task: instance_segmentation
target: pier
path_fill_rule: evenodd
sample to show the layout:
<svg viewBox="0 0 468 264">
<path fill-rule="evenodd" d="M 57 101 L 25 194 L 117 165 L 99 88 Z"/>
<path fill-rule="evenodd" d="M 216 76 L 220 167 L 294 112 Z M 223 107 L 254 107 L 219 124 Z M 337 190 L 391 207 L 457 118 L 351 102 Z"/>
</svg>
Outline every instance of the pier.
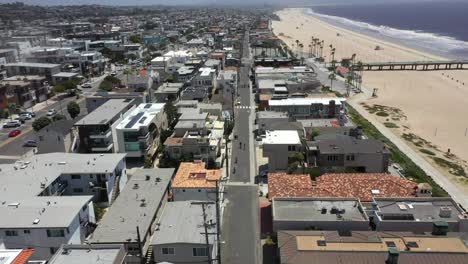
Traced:
<svg viewBox="0 0 468 264">
<path fill-rule="evenodd" d="M 372 71 L 376 71 L 409 70 L 419 70 L 423 71 L 436 70 L 455 70 L 468 69 L 463 67 L 468 64 L 468 60 L 451 60 L 449 61 L 420 61 L 398 62 L 379 62 L 363 63 L 360 65 L 355 64 L 353 67 L 354 70 Z"/>
</svg>

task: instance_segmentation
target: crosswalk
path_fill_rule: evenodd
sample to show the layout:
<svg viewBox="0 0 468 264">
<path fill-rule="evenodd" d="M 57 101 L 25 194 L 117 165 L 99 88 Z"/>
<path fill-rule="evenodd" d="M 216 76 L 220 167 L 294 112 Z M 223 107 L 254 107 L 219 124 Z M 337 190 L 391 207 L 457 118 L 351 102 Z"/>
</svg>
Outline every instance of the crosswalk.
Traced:
<svg viewBox="0 0 468 264">
<path fill-rule="evenodd" d="M 256 107 L 250 106 L 236 106 L 236 109 L 253 109 Z"/>
</svg>

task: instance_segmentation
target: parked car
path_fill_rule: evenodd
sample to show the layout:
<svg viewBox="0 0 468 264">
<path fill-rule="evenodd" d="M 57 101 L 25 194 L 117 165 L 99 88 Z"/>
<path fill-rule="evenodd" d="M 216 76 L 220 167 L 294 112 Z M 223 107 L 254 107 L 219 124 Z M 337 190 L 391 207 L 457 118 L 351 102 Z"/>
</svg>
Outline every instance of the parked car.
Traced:
<svg viewBox="0 0 468 264">
<path fill-rule="evenodd" d="M 25 120 L 30 120 L 32 119 L 32 115 L 28 113 L 23 113 L 19 115 L 19 118 L 21 118 Z"/>
<path fill-rule="evenodd" d="M 13 120 L 19 121 L 21 124 L 24 124 L 26 120 L 25 119 L 25 118 L 18 117 Z"/>
<path fill-rule="evenodd" d="M 80 86 L 83 88 L 92 88 L 92 87 L 91 83 L 88 82 L 83 84 Z"/>
<path fill-rule="evenodd" d="M 24 142 L 23 147 L 37 147 L 37 142 L 34 140 L 28 140 Z"/>
<path fill-rule="evenodd" d="M 20 112 L 19 114 L 20 116 L 23 115 L 27 114 L 31 116 L 33 118 L 37 115 L 33 112 Z"/>
<path fill-rule="evenodd" d="M 7 135 L 10 137 L 15 137 L 19 135 L 20 133 L 21 135 L 21 130 L 17 129 L 13 130 Z"/>
<path fill-rule="evenodd" d="M 112 71 L 111 74 L 111 76 L 116 76 L 117 75 L 116 71 Z"/>
<path fill-rule="evenodd" d="M 21 122 L 16 120 L 12 120 L 14 121 L 10 121 L 4 124 L 3 127 L 4 128 L 12 128 L 21 126 Z"/>
<path fill-rule="evenodd" d="M 52 116 L 56 114 L 56 110 L 54 109 L 50 109 L 49 111 L 48 109 L 47 116 Z"/>
</svg>

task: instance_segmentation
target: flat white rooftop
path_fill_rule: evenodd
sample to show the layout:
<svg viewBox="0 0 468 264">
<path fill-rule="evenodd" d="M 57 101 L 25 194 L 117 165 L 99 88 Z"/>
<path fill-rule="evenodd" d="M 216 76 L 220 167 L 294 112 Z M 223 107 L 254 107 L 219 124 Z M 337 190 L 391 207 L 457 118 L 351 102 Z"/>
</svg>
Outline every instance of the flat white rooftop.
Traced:
<svg viewBox="0 0 468 264">
<path fill-rule="evenodd" d="M 152 104 L 140 104 L 137 108 L 133 109 L 131 113 L 117 125 L 116 130 L 138 130 L 142 127 L 148 127 L 155 118 L 157 114 L 163 111 L 165 103 L 154 103 Z"/>
<path fill-rule="evenodd" d="M 210 74 L 215 72 L 216 70 L 211 68 L 205 67 L 203 67 L 199 69 L 199 71 L 200 73 L 201 71 L 200 76 L 209 76 Z"/>
<path fill-rule="evenodd" d="M 299 66 L 295 67 L 287 68 L 283 68 L 263 67 L 258 67 L 255 69 L 255 73 L 258 74 L 277 73 L 304 73 L 313 72 L 312 70 L 306 67 L 302 66 Z"/>
<path fill-rule="evenodd" d="M 330 101 L 334 100 L 336 105 L 340 105 L 347 100 L 345 98 L 333 97 L 328 97 L 326 98 L 291 98 L 276 100 L 269 100 L 269 106 L 286 106 L 301 105 L 305 106 L 314 104 L 318 104 L 329 105 Z"/>
<path fill-rule="evenodd" d="M 266 131 L 266 137 L 267 138 L 263 139 L 263 144 L 283 144 L 294 145 L 301 144 L 301 143 L 298 132 L 295 130 L 277 130 L 273 131 Z"/>
</svg>

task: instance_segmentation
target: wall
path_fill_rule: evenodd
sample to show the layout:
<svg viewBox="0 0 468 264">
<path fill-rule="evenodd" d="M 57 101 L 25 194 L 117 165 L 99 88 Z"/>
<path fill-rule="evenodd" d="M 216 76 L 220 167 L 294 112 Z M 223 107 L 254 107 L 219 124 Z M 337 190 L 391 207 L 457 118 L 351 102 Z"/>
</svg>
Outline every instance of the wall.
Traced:
<svg viewBox="0 0 468 264">
<path fill-rule="evenodd" d="M 284 144 L 263 144 L 263 157 L 268 157 L 269 162 L 268 163 L 270 172 L 274 171 L 283 170 L 288 170 L 288 158 L 301 150 L 301 145 L 295 145 L 295 151 L 288 151 L 288 145 Z"/>
<path fill-rule="evenodd" d="M 195 200 L 204 201 L 208 200 L 215 201 L 216 199 L 215 188 L 209 188 L 211 189 L 205 188 L 173 188 L 173 193 L 174 201 L 184 201 Z"/>
<path fill-rule="evenodd" d="M 336 230 L 340 231 L 355 230 L 364 231 L 369 230 L 369 222 L 364 220 L 362 221 L 311 221 L 296 221 L 282 220 L 284 221 L 273 220 L 273 232 L 275 233 L 279 230 L 309 230 L 314 227 L 319 230 Z"/>
<path fill-rule="evenodd" d="M 152 245 L 153 249 L 153 254 L 155 262 L 157 263 L 165 261 L 167 262 L 180 264 L 185 263 L 208 263 L 208 257 L 193 257 L 193 247 L 207 247 L 203 244 L 177 243 L 179 244 Z M 174 248 L 174 255 L 162 255 L 162 247 Z M 210 251 L 213 252 L 213 246 L 210 246 Z"/>
</svg>

